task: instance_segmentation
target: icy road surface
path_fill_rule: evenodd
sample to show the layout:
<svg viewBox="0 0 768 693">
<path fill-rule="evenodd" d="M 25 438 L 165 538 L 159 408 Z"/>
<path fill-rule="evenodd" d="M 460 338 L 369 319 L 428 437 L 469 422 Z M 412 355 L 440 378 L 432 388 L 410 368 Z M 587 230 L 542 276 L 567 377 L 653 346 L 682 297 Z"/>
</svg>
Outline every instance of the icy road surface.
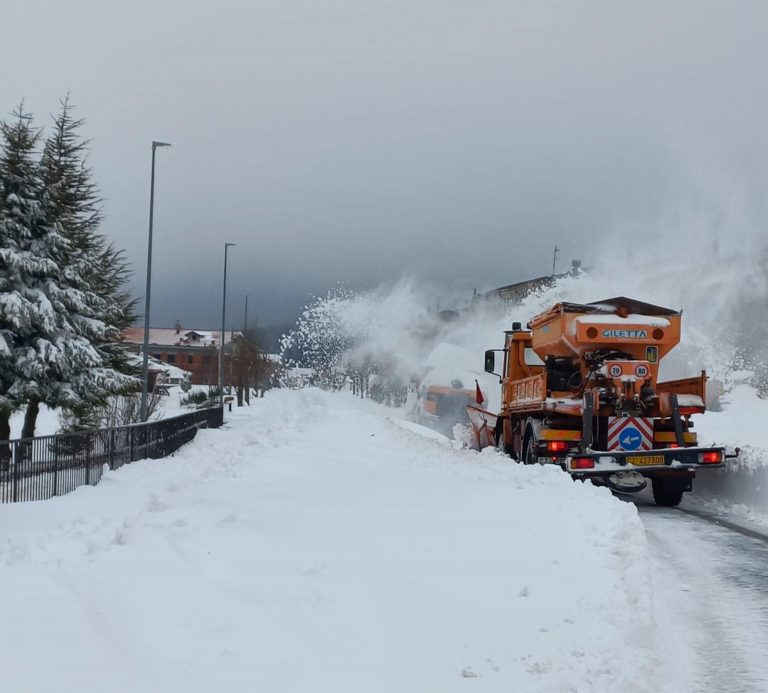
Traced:
<svg viewBox="0 0 768 693">
<path fill-rule="evenodd" d="M 693 658 L 684 663 L 692 676 L 689 690 L 704 693 L 765 693 L 768 689 L 768 541 L 750 537 L 681 511 L 638 504 L 654 560 L 659 601 L 667 606 L 662 618 L 668 623 L 670 631 L 685 639 L 695 652 Z"/>
<path fill-rule="evenodd" d="M 397 419 L 398 412 L 350 397 L 311 391 L 276 391 L 229 416 L 224 430 L 204 431 L 173 458 L 135 463 L 105 477 L 101 484 L 47 502 L 0 506 L 0 668 L 3 690 L 12 693 L 177 693 L 439 693 L 492 691 L 522 693 L 630 693 L 759 690 L 766 644 L 760 562 L 728 544 L 732 537 L 687 519 L 644 514 L 650 546 L 636 506 L 615 500 L 605 489 L 574 483 L 558 469 L 520 466 L 490 450 L 481 454 L 459 449 L 443 438 Z"/>
</svg>

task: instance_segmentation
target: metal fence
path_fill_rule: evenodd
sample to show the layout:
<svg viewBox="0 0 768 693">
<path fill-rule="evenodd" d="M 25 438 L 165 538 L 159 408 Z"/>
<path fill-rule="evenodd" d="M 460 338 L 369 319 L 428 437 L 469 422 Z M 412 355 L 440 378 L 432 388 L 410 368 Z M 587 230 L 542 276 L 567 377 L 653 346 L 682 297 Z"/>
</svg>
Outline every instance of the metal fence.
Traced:
<svg viewBox="0 0 768 693">
<path fill-rule="evenodd" d="M 142 424 L 0 442 L 0 503 L 42 500 L 67 493 L 82 485 L 96 485 L 101 479 L 105 465 L 114 470 L 135 460 L 167 456 L 195 437 L 198 429 L 220 427 L 223 422 L 223 407 L 203 409 L 183 415 Z"/>
</svg>

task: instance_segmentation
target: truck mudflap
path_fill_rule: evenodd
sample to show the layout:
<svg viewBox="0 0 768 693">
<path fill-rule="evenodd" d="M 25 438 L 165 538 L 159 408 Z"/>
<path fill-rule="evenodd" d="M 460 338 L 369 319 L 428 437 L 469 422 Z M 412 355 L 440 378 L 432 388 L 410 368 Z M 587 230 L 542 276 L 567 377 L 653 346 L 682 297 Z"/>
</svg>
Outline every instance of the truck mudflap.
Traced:
<svg viewBox="0 0 768 693">
<path fill-rule="evenodd" d="M 588 450 L 584 453 L 571 453 L 564 458 L 564 468 L 574 476 L 580 478 L 608 477 L 619 472 L 635 472 L 645 477 L 676 475 L 680 473 L 692 472 L 701 468 L 722 468 L 725 464 L 726 459 L 737 457 L 739 450 L 734 454 L 727 454 L 724 447 L 689 447 L 685 448 L 666 448 L 631 452 L 619 451 L 600 451 Z"/>
</svg>

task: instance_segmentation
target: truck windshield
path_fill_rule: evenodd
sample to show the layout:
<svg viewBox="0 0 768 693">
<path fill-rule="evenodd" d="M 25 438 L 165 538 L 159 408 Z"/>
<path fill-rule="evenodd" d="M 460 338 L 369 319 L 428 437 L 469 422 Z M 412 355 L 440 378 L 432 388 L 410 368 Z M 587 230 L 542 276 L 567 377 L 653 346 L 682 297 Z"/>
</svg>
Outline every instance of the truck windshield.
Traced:
<svg viewBox="0 0 768 693">
<path fill-rule="evenodd" d="M 526 365 L 531 366 L 543 366 L 544 362 L 533 349 L 532 347 L 526 347 L 524 351 L 524 360 Z"/>
</svg>

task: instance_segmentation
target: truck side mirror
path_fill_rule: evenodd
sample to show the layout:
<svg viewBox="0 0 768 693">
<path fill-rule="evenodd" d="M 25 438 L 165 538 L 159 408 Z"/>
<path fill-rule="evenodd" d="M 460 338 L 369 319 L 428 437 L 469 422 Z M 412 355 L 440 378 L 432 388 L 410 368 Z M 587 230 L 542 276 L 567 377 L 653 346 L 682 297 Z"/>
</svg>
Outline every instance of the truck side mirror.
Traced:
<svg viewBox="0 0 768 693">
<path fill-rule="evenodd" d="M 495 354 L 494 350 L 485 350 L 485 363 L 484 368 L 485 372 L 489 373 L 493 373 L 495 369 Z"/>
</svg>

